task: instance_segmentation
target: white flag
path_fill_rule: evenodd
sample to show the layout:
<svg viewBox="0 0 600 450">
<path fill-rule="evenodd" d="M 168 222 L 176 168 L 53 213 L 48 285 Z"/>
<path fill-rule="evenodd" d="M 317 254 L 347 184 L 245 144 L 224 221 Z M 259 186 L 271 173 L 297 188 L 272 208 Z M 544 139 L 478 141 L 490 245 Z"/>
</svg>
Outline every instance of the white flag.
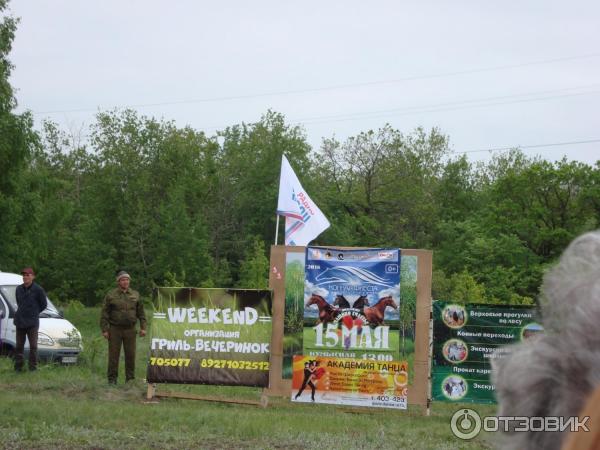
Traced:
<svg viewBox="0 0 600 450">
<path fill-rule="evenodd" d="M 279 194 L 277 210 L 277 214 L 281 215 L 286 217 L 285 224 L 285 245 L 292 245 L 305 246 L 330 226 L 330 223 L 321 211 L 311 199 L 302 187 L 298 179 L 292 169 L 286 157 L 282 154 L 282 162 L 280 178 Z"/>
</svg>

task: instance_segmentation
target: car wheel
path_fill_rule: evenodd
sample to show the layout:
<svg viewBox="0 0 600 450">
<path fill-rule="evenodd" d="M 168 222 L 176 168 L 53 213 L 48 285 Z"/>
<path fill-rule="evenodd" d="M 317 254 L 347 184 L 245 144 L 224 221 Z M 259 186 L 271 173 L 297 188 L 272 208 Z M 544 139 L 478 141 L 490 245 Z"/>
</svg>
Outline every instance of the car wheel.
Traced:
<svg viewBox="0 0 600 450">
<path fill-rule="evenodd" d="M 14 349 L 12 346 L 5 344 L 3 344 L 0 348 L 0 355 L 3 356 L 13 357 L 14 355 Z"/>
</svg>

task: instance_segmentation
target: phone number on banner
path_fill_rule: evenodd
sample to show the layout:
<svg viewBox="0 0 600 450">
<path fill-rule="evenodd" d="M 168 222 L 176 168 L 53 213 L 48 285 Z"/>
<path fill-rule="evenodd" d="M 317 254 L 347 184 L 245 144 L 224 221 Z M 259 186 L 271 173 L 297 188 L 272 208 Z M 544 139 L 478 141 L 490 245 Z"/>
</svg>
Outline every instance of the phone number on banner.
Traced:
<svg viewBox="0 0 600 450">
<path fill-rule="evenodd" d="M 229 369 L 254 370 L 269 371 L 269 362 L 227 360 L 209 359 L 204 358 L 199 361 L 201 368 Z M 177 367 L 189 367 L 192 359 L 186 358 L 170 358 L 150 357 L 150 365 L 156 366 Z"/>
<path fill-rule="evenodd" d="M 255 370 L 260 370 L 269 371 L 269 361 L 264 361 L 260 362 L 254 361 L 221 360 L 215 359 L 202 359 L 200 362 L 200 366 L 204 368 L 225 368 L 232 369 Z"/>
<path fill-rule="evenodd" d="M 389 407 L 403 409 L 407 409 L 407 398 L 404 396 L 396 396 L 380 395 L 375 396 L 371 396 L 371 406 L 376 407 Z"/>
</svg>

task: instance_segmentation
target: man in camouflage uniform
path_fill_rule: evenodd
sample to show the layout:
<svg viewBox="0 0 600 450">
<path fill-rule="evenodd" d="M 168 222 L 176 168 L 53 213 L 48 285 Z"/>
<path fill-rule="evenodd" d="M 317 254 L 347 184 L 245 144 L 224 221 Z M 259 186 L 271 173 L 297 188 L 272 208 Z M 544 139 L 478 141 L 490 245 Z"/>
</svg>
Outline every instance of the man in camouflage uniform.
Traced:
<svg viewBox="0 0 600 450">
<path fill-rule="evenodd" d="M 146 335 L 146 320 L 142 302 L 138 292 L 129 288 L 130 280 L 129 274 L 124 271 L 119 271 L 116 278 L 118 287 L 108 292 L 104 300 L 100 323 L 102 334 L 108 341 L 109 345 L 107 377 L 109 384 L 116 384 L 121 346 L 124 348 L 126 381 L 133 380 L 135 375 L 136 327 L 136 321 L 140 320 L 140 338 Z"/>
</svg>

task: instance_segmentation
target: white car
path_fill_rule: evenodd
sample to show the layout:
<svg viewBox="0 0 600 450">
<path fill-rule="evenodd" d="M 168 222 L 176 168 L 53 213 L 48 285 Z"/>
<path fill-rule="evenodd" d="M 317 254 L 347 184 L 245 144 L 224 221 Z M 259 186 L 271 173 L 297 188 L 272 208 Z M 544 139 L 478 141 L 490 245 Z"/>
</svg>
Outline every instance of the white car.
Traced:
<svg viewBox="0 0 600 450">
<path fill-rule="evenodd" d="M 48 300 L 47 308 L 40 314 L 40 323 L 38 337 L 38 359 L 60 362 L 66 364 L 73 364 L 77 362 L 79 353 L 83 350 L 81 335 L 74 325 L 64 318 L 58 309 Z M 17 307 L 15 292 L 18 285 L 22 284 L 22 275 L 0 272 L 0 354 L 13 355 L 16 343 L 16 329 L 13 320 Z M 25 360 L 29 351 L 29 342 L 25 343 Z"/>
</svg>

